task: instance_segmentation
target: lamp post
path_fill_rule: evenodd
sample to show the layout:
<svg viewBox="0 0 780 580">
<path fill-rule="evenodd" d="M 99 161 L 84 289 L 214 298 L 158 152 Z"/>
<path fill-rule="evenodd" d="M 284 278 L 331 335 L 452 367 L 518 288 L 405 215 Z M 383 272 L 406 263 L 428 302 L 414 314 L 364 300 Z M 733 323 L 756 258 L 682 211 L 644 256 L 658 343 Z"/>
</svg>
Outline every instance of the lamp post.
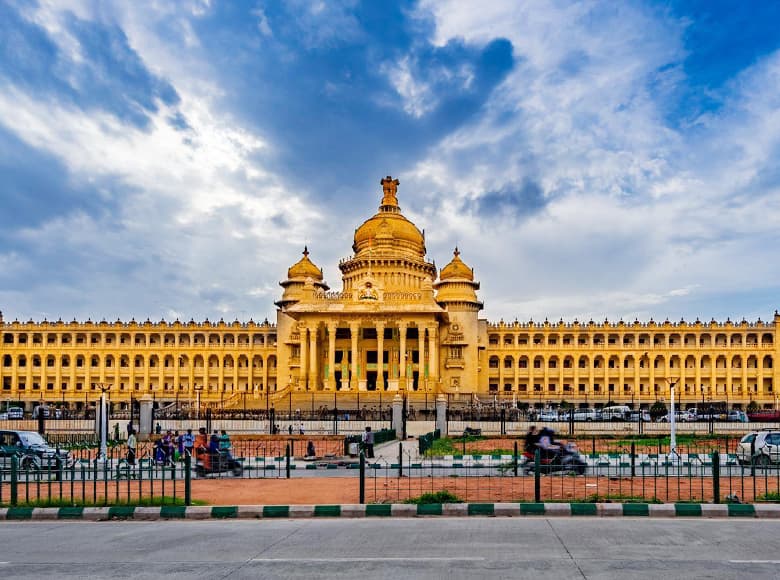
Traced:
<svg viewBox="0 0 780 580">
<path fill-rule="evenodd" d="M 676 455 L 676 423 L 675 400 L 675 386 L 679 379 L 667 378 L 667 382 L 669 383 L 671 400 L 670 421 L 670 450 L 669 455 Z"/>
<path fill-rule="evenodd" d="M 108 422 L 107 401 L 106 394 L 112 386 L 107 383 L 93 383 L 94 386 L 100 389 L 101 393 L 100 400 L 100 411 L 99 415 L 100 419 L 99 424 L 100 446 L 98 458 L 106 460 L 107 456 L 107 444 Z"/>
</svg>

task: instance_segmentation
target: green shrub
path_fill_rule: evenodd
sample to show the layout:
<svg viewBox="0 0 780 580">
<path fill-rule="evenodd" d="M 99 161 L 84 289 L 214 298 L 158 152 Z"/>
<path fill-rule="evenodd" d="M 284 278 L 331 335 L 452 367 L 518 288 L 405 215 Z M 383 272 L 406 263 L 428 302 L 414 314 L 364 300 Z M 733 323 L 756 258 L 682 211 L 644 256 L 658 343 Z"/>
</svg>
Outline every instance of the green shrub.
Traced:
<svg viewBox="0 0 780 580">
<path fill-rule="evenodd" d="M 407 499 L 404 503 L 411 504 L 431 504 L 454 503 L 463 503 L 461 499 L 458 496 L 447 490 L 440 490 L 440 491 L 422 494 L 421 496 Z"/>
</svg>

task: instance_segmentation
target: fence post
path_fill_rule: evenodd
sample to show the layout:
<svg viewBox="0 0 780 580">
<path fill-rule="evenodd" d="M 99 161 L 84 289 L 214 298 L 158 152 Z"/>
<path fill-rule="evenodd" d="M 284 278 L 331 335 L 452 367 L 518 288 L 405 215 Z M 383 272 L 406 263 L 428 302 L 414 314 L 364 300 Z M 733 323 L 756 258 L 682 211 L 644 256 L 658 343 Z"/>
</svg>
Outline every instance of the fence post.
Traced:
<svg viewBox="0 0 780 580">
<path fill-rule="evenodd" d="M 290 445 L 289 442 L 286 446 L 285 454 L 286 468 L 286 478 L 290 480 L 291 472 L 291 464 Z"/>
<path fill-rule="evenodd" d="M 185 471 L 184 475 L 185 483 L 185 505 L 190 507 L 191 503 L 191 455 L 185 451 L 184 466 Z"/>
<path fill-rule="evenodd" d="M 595 436 L 592 436 L 592 456 L 595 457 L 596 453 L 596 449 Z"/>
<path fill-rule="evenodd" d="M 399 456 L 398 454 L 399 462 L 399 469 L 398 476 L 402 478 L 403 472 L 402 462 L 403 458 L 403 446 L 401 442 L 399 442 Z"/>
<path fill-rule="evenodd" d="M 713 500 L 715 504 L 720 503 L 720 453 L 717 449 L 712 452 L 712 467 L 713 489 Z"/>
<path fill-rule="evenodd" d="M 571 438 L 574 434 L 574 421 L 573 417 L 574 413 L 574 407 L 569 408 L 569 418 L 568 423 L 569 431 L 569 435 Z"/>
<path fill-rule="evenodd" d="M 540 477 L 541 473 L 540 464 L 541 459 L 540 456 L 540 450 L 536 449 L 534 457 L 534 486 L 535 502 L 540 504 L 541 500 L 541 481 Z"/>
<path fill-rule="evenodd" d="M 500 434 L 502 435 L 506 435 L 506 425 L 505 408 L 502 407 L 500 411 Z"/>
<path fill-rule="evenodd" d="M 14 454 L 11 458 L 11 477 L 10 482 L 11 486 L 10 493 L 10 502 L 12 506 L 16 506 L 18 499 L 18 457 Z"/>
<path fill-rule="evenodd" d="M 363 450 L 361 450 L 359 456 L 359 500 L 360 504 L 365 504 L 365 458 Z"/>
<path fill-rule="evenodd" d="M 517 477 L 518 475 L 518 444 L 515 440 L 514 445 L 513 466 L 514 476 Z"/>
<path fill-rule="evenodd" d="M 636 444 L 633 440 L 631 443 L 630 457 L 631 469 L 631 477 L 635 477 L 636 473 L 635 472 Z"/>
</svg>

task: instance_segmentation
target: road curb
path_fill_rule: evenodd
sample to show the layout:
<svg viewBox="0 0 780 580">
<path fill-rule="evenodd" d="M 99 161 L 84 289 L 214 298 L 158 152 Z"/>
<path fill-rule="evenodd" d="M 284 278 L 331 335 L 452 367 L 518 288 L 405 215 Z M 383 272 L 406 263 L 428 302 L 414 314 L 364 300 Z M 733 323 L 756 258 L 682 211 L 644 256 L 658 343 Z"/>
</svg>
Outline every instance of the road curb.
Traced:
<svg viewBox="0 0 780 580">
<path fill-rule="evenodd" d="M 780 504 L 698 504 L 694 503 L 658 504 L 634 503 L 505 503 L 394 504 L 292 505 L 213 506 L 111 507 L 77 507 L 43 508 L 17 507 L 0 508 L 0 520 L 71 521 L 106 521 L 120 519 L 151 521 L 178 519 L 198 520 L 231 518 L 246 519 L 300 519 L 331 518 L 488 517 L 589 517 L 698 518 L 715 519 L 736 518 L 780 519 Z"/>
</svg>

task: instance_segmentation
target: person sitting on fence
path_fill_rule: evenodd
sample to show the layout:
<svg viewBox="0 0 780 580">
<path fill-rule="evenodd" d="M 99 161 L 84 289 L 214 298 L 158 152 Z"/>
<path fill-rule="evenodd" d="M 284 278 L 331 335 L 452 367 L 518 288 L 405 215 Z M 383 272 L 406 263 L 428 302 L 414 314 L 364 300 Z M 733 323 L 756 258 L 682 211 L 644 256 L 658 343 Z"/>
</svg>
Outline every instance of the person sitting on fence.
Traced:
<svg viewBox="0 0 780 580">
<path fill-rule="evenodd" d="M 181 456 L 182 457 L 184 453 L 184 439 L 182 434 L 181 436 L 177 429 L 174 433 L 175 452 L 174 457 L 177 462 Z"/>
<path fill-rule="evenodd" d="M 165 463 L 168 465 L 174 465 L 175 449 L 175 445 L 173 435 L 169 429 L 162 438 L 162 444 L 164 449 L 165 457 Z"/>
<path fill-rule="evenodd" d="M 223 429 L 219 438 L 219 451 L 224 454 L 226 458 L 230 459 L 231 445 L 231 441 L 229 436 L 226 431 Z"/>
</svg>

